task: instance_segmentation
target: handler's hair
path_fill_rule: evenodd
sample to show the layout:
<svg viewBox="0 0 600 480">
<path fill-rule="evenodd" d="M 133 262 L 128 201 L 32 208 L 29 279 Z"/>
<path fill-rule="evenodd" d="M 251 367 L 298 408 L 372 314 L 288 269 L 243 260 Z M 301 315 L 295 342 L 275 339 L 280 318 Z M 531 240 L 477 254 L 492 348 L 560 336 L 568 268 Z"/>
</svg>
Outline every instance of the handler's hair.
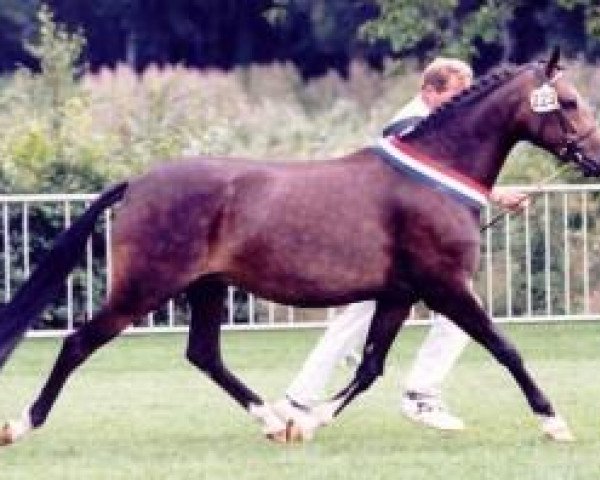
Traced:
<svg viewBox="0 0 600 480">
<path fill-rule="evenodd" d="M 443 57 L 438 57 L 425 67 L 422 77 L 421 88 L 422 90 L 429 86 L 433 87 L 438 92 L 442 92 L 446 90 L 449 81 L 452 76 L 457 76 L 463 79 L 465 84 L 470 83 L 473 78 L 473 72 L 470 66 L 465 62 L 459 59 Z"/>
</svg>

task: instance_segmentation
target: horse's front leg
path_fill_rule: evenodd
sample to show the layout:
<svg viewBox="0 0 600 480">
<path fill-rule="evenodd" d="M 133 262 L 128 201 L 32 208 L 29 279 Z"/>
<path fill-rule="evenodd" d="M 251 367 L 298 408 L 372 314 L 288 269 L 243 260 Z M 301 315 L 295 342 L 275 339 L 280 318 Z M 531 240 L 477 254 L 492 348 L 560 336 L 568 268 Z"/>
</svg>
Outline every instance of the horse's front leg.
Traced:
<svg viewBox="0 0 600 480">
<path fill-rule="evenodd" d="M 383 374 L 386 356 L 399 330 L 408 316 L 413 302 L 409 300 L 400 301 L 396 299 L 392 301 L 378 301 L 376 311 L 369 330 L 361 361 L 351 382 L 329 401 L 319 406 L 322 417 L 328 417 L 332 419 L 340 413 L 356 396 L 370 387 L 379 375 Z"/>
<path fill-rule="evenodd" d="M 545 435 L 557 441 L 572 441 L 573 437 L 567 424 L 555 411 L 549 400 L 526 369 L 520 353 L 510 340 L 505 337 L 493 323 L 466 283 L 456 288 L 450 288 L 432 289 L 432 294 L 425 299 L 428 306 L 449 318 L 492 354 L 497 361 L 507 368 L 521 389 L 534 413 L 539 417 Z"/>
</svg>

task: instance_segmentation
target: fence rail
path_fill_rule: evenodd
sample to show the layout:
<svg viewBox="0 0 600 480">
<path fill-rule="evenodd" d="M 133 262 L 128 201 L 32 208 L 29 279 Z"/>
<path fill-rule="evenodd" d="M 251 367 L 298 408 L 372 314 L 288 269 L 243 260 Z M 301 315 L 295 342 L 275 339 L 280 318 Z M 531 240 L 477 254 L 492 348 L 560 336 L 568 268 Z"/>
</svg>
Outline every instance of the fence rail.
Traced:
<svg viewBox="0 0 600 480">
<path fill-rule="evenodd" d="M 520 191 L 539 193 L 536 200 L 526 207 L 521 214 L 504 215 L 502 220 L 482 233 L 482 258 L 480 270 L 475 280 L 475 286 L 488 312 L 498 321 L 546 321 L 571 319 L 594 320 L 600 318 L 600 223 L 600 185 L 553 185 L 540 188 L 518 187 Z M 42 194 L 38 195 L 0 195 L 2 214 L 2 243 L 0 293 L 7 302 L 24 279 L 28 277 L 37 260 L 50 245 L 53 237 L 76 217 L 95 196 L 90 194 Z M 71 330 L 89 318 L 109 287 L 107 283 L 112 267 L 110 254 L 111 234 L 111 215 L 107 210 L 88 245 L 81 266 L 67 281 L 60 299 L 54 303 L 45 315 L 43 328 L 37 329 L 32 335 L 55 334 Z M 227 299 L 227 318 L 223 327 L 231 329 L 250 329 L 322 326 L 335 315 L 335 309 L 299 309 L 273 304 L 230 287 Z M 183 301 L 175 298 L 158 311 L 149 314 L 132 330 L 140 332 L 175 331 L 186 328 L 188 315 Z M 427 323 L 430 314 L 425 308 L 418 306 L 412 312 L 410 323 Z M 482 222 L 490 220 L 497 212 L 491 207 L 482 213 Z"/>
</svg>

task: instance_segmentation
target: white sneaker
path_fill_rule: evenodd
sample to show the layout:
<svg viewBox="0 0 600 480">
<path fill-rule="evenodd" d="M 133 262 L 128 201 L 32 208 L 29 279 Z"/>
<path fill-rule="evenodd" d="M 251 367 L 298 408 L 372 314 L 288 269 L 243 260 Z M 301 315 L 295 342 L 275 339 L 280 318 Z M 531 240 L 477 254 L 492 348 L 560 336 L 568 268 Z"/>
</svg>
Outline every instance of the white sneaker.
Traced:
<svg viewBox="0 0 600 480">
<path fill-rule="evenodd" d="M 339 401 L 330 400 L 319 404 L 314 406 L 311 411 L 314 417 L 317 418 L 320 423 L 319 427 L 320 426 L 326 426 L 331 424 L 335 418 L 334 415 L 339 406 Z"/>
<path fill-rule="evenodd" d="M 452 431 L 459 431 L 465 428 L 464 422 L 460 418 L 453 415 L 448 412 L 446 407 L 439 397 L 410 391 L 403 394 L 401 402 L 401 411 L 405 416 L 414 421 L 436 429 Z"/>
</svg>

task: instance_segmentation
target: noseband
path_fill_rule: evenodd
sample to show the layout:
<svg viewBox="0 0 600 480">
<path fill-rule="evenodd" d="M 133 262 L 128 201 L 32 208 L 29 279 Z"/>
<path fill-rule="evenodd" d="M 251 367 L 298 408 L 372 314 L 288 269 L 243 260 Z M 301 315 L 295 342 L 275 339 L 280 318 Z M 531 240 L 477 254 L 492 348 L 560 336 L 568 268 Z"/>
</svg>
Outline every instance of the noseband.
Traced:
<svg viewBox="0 0 600 480">
<path fill-rule="evenodd" d="M 564 146 L 559 149 L 559 157 L 566 162 L 572 162 L 582 167 L 585 174 L 592 173 L 595 169 L 593 163 L 589 161 L 583 151 L 582 143 L 594 133 L 596 126 L 592 126 L 586 131 L 580 134 L 575 130 L 562 111 L 560 109 L 552 113 L 558 117 L 558 121 L 564 135 L 565 141 Z"/>
</svg>

